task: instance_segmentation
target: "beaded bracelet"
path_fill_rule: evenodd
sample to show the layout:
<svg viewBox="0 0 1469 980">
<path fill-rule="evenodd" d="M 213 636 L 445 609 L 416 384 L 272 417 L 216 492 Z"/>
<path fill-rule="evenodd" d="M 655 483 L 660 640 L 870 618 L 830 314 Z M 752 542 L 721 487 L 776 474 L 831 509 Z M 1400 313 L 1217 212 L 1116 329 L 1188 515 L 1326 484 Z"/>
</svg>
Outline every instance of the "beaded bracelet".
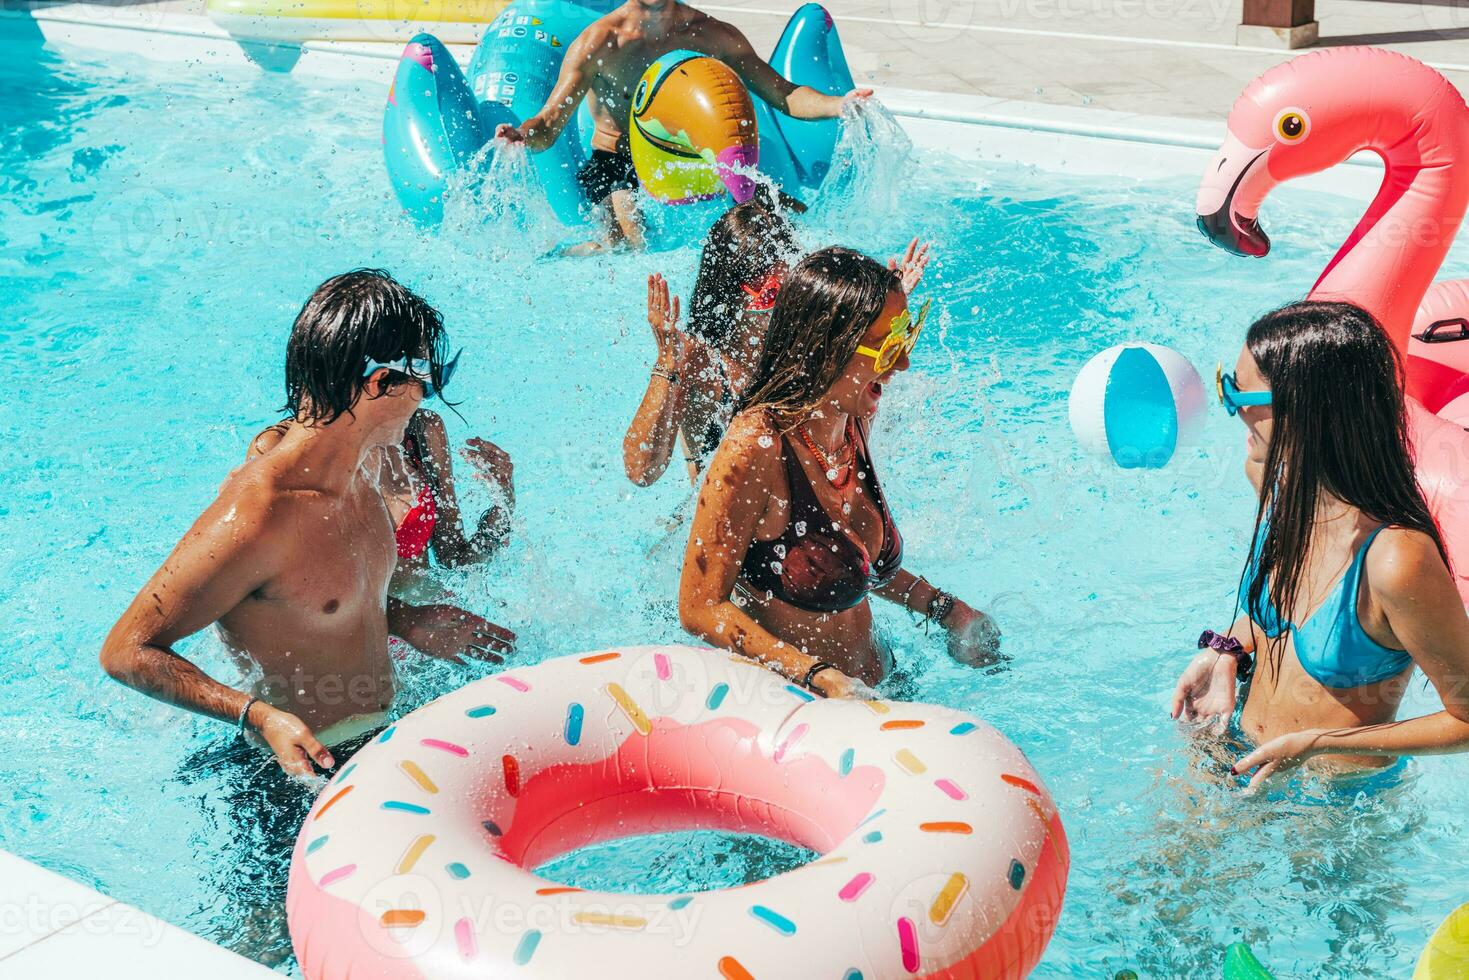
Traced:
<svg viewBox="0 0 1469 980">
<path fill-rule="evenodd" d="M 911 608 L 910 602 L 913 591 L 920 582 L 933 588 L 923 576 L 916 576 L 901 597 L 901 604 L 909 616 L 915 626 L 921 625 L 926 620 L 920 614 Z"/>
<path fill-rule="evenodd" d="M 942 625 L 944 620 L 953 610 L 956 600 L 953 595 L 936 588 L 929 604 L 926 616 L 927 620 Z"/>
</svg>

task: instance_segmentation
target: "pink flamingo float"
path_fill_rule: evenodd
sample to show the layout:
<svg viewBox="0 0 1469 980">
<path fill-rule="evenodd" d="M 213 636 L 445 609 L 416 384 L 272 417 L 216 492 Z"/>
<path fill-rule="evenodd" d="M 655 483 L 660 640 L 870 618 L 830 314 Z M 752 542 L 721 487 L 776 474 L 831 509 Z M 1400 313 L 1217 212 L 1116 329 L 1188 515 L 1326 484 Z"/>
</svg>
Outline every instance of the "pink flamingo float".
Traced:
<svg viewBox="0 0 1469 980">
<path fill-rule="evenodd" d="M 1406 356 L 1410 424 L 1419 479 L 1448 546 L 1461 596 L 1469 601 L 1469 411 L 1469 320 L 1469 280 L 1433 282 L 1469 206 L 1469 110 L 1461 94 L 1439 73 L 1406 55 L 1365 47 L 1349 47 L 1303 55 L 1267 71 L 1245 89 L 1231 111 L 1224 144 L 1208 166 L 1197 196 L 1198 227 L 1216 244 L 1238 255 L 1267 255 L 1271 243 L 1258 222 L 1259 207 L 1272 189 L 1287 180 L 1329 169 L 1364 149 L 1379 154 L 1385 166 L 1384 179 L 1371 205 L 1310 290 L 1309 299 L 1352 302 L 1372 313 Z"/>
</svg>

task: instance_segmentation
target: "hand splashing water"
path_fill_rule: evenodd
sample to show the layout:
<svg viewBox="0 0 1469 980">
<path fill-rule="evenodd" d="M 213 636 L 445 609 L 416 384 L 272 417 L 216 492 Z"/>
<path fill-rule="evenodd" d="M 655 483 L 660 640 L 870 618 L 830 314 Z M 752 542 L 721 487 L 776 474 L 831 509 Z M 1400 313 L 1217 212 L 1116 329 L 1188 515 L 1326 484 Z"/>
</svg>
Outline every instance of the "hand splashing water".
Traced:
<svg viewBox="0 0 1469 980">
<path fill-rule="evenodd" d="M 443 229 L 443 237 L 488 247 L 491 257 L 504 258 L 514 255 L 540 255 L 558 244 L 567 232 L 551 208 L 541 187 L 527 149 L 521 145 L 493 139 L 483 147 L 463 170 L 452 175 L 446 184 Z"/>
<path fill-rule="evenodd" d="M 897 192 L 906 174 L 913 143 L 889 110 L 873 99 L 849 103 L 843 111 L 841 134 L 833 153 L 830 169 L 810 210 L 821 223 L 849 237 L 858 237 L 877 232 L 890 221 L 897 204 Z"/>
</svg>

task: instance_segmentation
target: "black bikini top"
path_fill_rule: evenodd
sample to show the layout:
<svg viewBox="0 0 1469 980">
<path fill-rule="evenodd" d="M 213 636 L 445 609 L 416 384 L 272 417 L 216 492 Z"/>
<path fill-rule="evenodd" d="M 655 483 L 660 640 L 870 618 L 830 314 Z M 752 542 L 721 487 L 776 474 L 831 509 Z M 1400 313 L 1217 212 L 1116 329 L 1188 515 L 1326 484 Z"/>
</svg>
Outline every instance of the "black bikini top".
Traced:
<svg viewBox="0 0 1469 980">
<path fill-rule="evenodd" d="M 879 512 L 883 531 L 882 546 L 874 561 L 856 534 L 828 515 L 786 437 L 782 436 L 782 449 L 790 498 L 789 521 L 781 536 L 771 541 L 752 541 L 742 565 L 742 579 L 756 592 L 767 592 L 786 603 L 813 612 L 839 612 L 856 606 L 866 598 L 867 593 L 890 583 L 902 565 L 903 545 L 870 459 L 865 422 L 854 424 L 854 464 Z"/>
</svg>

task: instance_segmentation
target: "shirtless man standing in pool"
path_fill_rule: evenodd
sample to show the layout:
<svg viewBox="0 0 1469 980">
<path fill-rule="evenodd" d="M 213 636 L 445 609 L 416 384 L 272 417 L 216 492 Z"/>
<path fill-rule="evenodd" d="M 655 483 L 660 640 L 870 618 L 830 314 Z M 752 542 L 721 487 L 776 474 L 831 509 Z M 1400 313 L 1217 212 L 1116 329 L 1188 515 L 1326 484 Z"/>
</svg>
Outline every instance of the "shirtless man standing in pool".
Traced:
<svg viewBox="0 0 1469 980">
<path fill-rule="evenodd" d="M 337 763 L 328 747 L 355 740 L 380 726 L 396 690 L 388 643 L 390 633 L 433 657 L 476 655 L 495 661 L 511 648 L 515 636 L 471 613 L 446 605 L 411 606 L 386 595 L 396 559 L 393 524 L 366 460 L 380 447 L 398 445 L 418 404 L 447 381 L 440 316 L 428 304 L 381 272 L 362 270 L 333 278 L 319 287 L 297 317 L 287 349 L 288 404 L 298 422 L 271 452 L 249 461 L 227 478 L 216 500 L 196 522 L 114 625 L 101 650 L 101 664 L 111 677 L 159 700 L 218 719 L 265 743 L 287 775 L 307 776 Z M 174 643 L 214 623 L 227 646 L 264 675 L 251 691 L 237 690 L 213 679 L 171 649 Z"/>
<path fill-rule="evenodd" d="M 516 126 L 501 124 L 495 136 L 541 151 L 553 145 L 590 90 L 595 127 L 592 155 L 576 177 L 589 203 L 607 204 L 611 213 L 609 245 L 626 240 L 634 249 L 643 247 L 641 222 L 632 193 L 638 183 L 625 130 L 636 86 L 650 63 L 671 50 L 688 49 L 716 58 L 736 72 L 752 92 L 773 107 L 799 120 L 836 118 L 848 102 L 871 97 L 871 89 L 857 89 L 844 96 L 829 96 L 809 87 L 793 85 L 759 56 L 739 29 L 675 0 L 629 0 L 586 28 L 566 51 L 556 87 L 539 113 Z"/>
</svg>

